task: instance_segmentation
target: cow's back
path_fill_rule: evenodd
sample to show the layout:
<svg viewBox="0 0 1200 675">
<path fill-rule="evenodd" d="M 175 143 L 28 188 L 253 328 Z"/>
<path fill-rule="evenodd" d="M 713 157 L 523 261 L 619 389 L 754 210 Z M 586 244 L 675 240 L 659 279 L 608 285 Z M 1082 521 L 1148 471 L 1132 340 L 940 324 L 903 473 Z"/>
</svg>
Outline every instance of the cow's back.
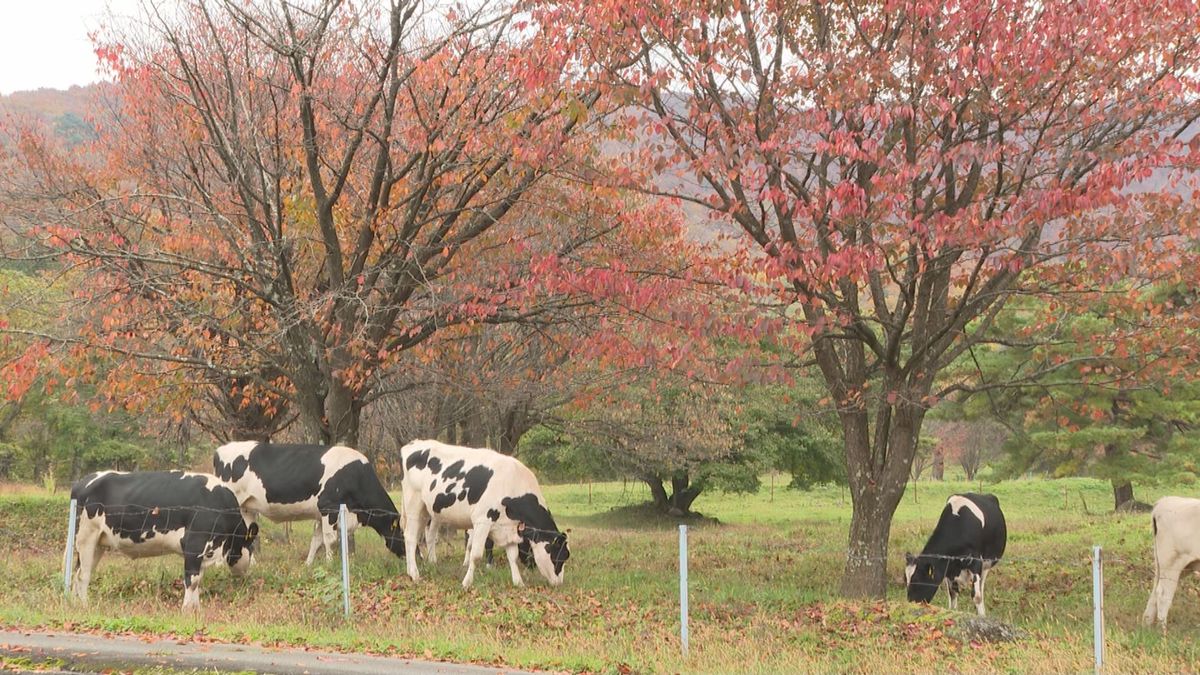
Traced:
<svg viewBox="0 0 1200 675">
<path fill-rule="evenodd" d="M 434 517 L 457 523 L 464 527 L 469 523 L 474 508 L 488 495 L 486 507 L 496 509 L 497 513 L 493 520 L 506 515 L 498 502 L 503 498 L 533 494 L 540 503 L 542 500 L 537 480 L 531 471 L 516 459 L 487 448 L 472 448 L 450 445 L 433 440 L 417 440 L 401 448 L 405 488 L 421 494 Z M 450 485 L 456 486 L 454 492 L 443 492 Z"/>
<path fill-rule="evenodd" d="M 1005 519 L 997 498 L 992 494 L 964 493 L 950 496 L 923 552 L 942 555 L 978 555 L 988 559 L 998 559 L 1002 557 L 1006 547 L 1007 532 Z"/>
<path fill-rule="evenodd" d="M 250 441 L 230 443 L 220 447 L 214 453 L 213 462 L 216 475 L 230 484 L 243 508 L 278 520 L 283 519 L 312 517 L 318 510 L 317 500 L 327 481 L 346 465 L 357 462 L 369 467 L 368 459 L 361 453 L 349 447 L 296 444 L 275 444 Z"/>
<path fill-rule="evenodd" d="M 1166 496 L 1157 501 L 1152 510 L 1152 524 L 1156 546 L 1167 546 L 1174 554 L 1200 560 L 1200 500 L 1176 496 Z"/>
<path fill-rule="evenodd" d="M 238 502 L 232 490 L 213 475 L 178 471 L 138 472 L 107 471 L 85 476 L 72 486 L 71 497 L 77 501 L 82 517 L 93 521 L 103 532 L 104 539 L 110 547 L 136 557 L 181 551 L 180 541 L 186 530 L 190 529 L 211 536 L 222 536 L 234 533 L 241 518 Z"/>
</svg>

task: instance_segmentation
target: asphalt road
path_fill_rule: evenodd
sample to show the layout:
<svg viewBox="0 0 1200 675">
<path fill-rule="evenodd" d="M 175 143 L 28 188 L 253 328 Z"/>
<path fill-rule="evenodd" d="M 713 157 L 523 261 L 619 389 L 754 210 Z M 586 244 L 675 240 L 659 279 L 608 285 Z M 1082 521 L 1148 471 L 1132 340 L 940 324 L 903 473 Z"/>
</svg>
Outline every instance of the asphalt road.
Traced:
<svg viewBox="0 0 1200 675">
<path fill-rule="evenodd" d="M 223 671 L 253 671 L 261 673 L 305 673 L 313 675 L 375 675 L 394 674 L 495 675 L 501 673 L 524 673 L 513 669 L 353 654 L 264 648 L 251 645 L 184 642 L 173 640 L 148 640 L 67 633 L 45 633 L 15 630 L 0 630 L 0 654 L 29 659 L 49 658 L 63 661 L 69 670 L 82 672 L 157 666 L 181 669 L 203 669 Z"/>
</svg>

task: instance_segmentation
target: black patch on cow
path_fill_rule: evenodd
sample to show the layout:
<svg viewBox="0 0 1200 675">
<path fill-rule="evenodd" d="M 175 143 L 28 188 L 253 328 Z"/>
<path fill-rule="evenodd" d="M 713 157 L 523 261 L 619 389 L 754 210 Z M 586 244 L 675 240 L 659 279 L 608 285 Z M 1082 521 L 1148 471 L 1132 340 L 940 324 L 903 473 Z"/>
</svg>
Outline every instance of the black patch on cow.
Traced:
<svg viewBox="0 0 1200 675">
<path fill-rule="evenodd" d="M 446 480 L 455 480 L 463 478 L 466 474 L 462 470 L 465 464 L 464 460 L 459 460 L 452 463 L 446 467 L 442 477 Z"/>
<path fill-rule="evenodd" d="M 436 478 L 432 480 L 429 487 L 430 492 L 434 491 L 435 488 L 437 483 L 437 479 Z"/>
<path fill-rule="evenodd" d="M 467 491 L 465 487 L 464 489 L 460 491 L 457 497 L 458 500 L 460 501 L 464 500 L 467 496 Z"/>
<path fill-rule="evenodd" d="M 254 471 L 263 484 L 267 501 L 276 504 L 288 504 L 302 502 L 318 495 L 321 490 L 321 482 L 325 469 L 322 459 L 330 447 L 314 445 L 259 443 L 248 453 L 250 470 Z"/>
<path fill-rule="evenodd" d="M 434 457 L 429 457 L 427 465 L 429 470 L 435 475 L 439 473 L 442 467 L 440 458 Z"/>
<path fill-rule="evenodd" d="M 458 484 L 455 482 L 449 482 L 445 484 L 443 492 L 449 494 L 456 491 Z"/>
<path fill-rule="evenodd" d="M 430 452 L 428 448 L 414 452 L 406 459 L 405 464 L 406 469 L 425 469 L 428 463 Z"/>
<path fill-rule="evenodd" d="M 455 495 L 451 493 L 440 493 L 435 497 L 432 509 L 434 513 L 439 513 L 445 509 L 453 505 L 457 500 Z"/>
<path fill-rule="evenodd" d="M 468 503 L 473 505 L 477 503 L 482 497 L 488 486 L 491 478 L 495 474 L 492 469 L 482 465 L 478 465 L 467 471 L 464 482 L 468 498 Z"/>
<path fill-rule="evenodd" d="M 487 512 L 487 516 L 491 521 L 495 522 L 499 519 L 500 514 L 499 510 L 495 509 L 489 509 Z"/>
<path fill-rule="evenodd" d="M 226 463 L 221 460 L 219 454 L 214 454 L 213 462 L 215 475 L 222 480 L 229 482 L 234 482 L 242 478 L 249 466 L 249 460 L 246 456 L 242 455 L 237 456 L 232 463 Z"/>
</svg>

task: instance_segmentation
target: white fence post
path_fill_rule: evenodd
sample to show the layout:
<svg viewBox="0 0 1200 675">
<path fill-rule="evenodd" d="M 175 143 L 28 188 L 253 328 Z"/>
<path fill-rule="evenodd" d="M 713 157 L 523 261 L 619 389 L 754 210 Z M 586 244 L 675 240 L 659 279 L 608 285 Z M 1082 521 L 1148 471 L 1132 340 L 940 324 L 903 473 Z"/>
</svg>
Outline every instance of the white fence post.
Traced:
<svg viewBox="0 0 1200 675">
<path fill-rule="evenodd" d="M 64 556 L 64 571 L 63 575 L 64 595 L 69 597 L 73 570 L 73 563 L 75 540 L 77 521 L 77 499 L 71 499 L 70 501 L 67 537 Z"/>
<path fill-rule="evenodd" d="M 1095 673 L 1099 675 L 1103 669 L 1103 660 L 1105 648 L 1104 639 L 1103 590 L 1103 566 L 1100 546 L 1096 545 L 1093 549 L 1093 595 L 1094 617 L 1094 649 Z"/>
<path fill-rule="evenodd" d="M 339 504 L 339 510 L 340 546 L 342 573 L 342 577 L 344 614 L 347 619 L 351 616 L 350 604 L 349 571 L 347 524 L 348 513 L 345 504 Z"/>
<path fill-rule="evenodd" d="M 687 531 L 687 526 L 682 524 L 679 527 L 679 554 L 680 588 L 681 644 L 683 656 L 687 658 L 689 651 L 688 602 Z"/>
</svg>

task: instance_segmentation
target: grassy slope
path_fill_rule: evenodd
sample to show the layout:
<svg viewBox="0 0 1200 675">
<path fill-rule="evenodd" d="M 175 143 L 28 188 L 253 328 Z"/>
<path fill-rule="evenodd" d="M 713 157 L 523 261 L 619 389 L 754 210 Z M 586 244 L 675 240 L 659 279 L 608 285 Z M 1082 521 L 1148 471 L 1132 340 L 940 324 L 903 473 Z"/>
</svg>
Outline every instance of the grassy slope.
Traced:
<svg viewBox="0 0 1200 675">
<path fill-rule="evenodd" d="M 0 623 L 124 632 L 155 632 L 222 640 L 296 644 L 564 669 L 611 671 L 624 664 L 636 670 L 732 672 L 930 670 L 1083 672 L 1091 669 L 1090 545 L 1099 542 L 1106 550 L 1108 662 L 1120 672 L 1190 671 L 1200 659 L 1200 606 L 1195 582 L 1181 585 L 1166 634 L 1139 626 L 1152 568 L 1147 515 L 1084 515 L 1083 501 L 1094 511 L 1109 507 L 1110 491 L 1104 482 L 1074 479 L 1062 481 L 1014 481 L 984 487 L 999 495 L 1010 525 L 1007 560 L 989 577 L 988 613 L 1029 631 L 1029 640 L 1009 645 L 964 645 L 944 635 L 956 613 L 905 604 L 901 587 L 903 551 L 920 549 L 948 492 L 974 488 L 964 483 L 922 483 L 905 497 L 894 524 L 889 575 L 896 580 L 887 603 L 850 603 L 834 600 L 850 511 L 837 487 L 802 493 L 777 489 L 774 495 L 703 495 L 696 506 L 721 522 L 694 522 L 691 531 L 692 658 L 684 662 L 678 655 L 677 535 L 674 522 L 642 516 L 643 487 L 607 484 L 581 485 L 547 487 L 547 497 L 561 524 L 571 528 L 572 554 L 565 587 L 510 588 L 506 569 L 491 570 L 477 577 L 475 589 L 461 591 L 460 545 L 444 543 L 440 563 L 414 588 L 372 532 L 361 537 L 352 568 L 355 620 L 341 620 L 337 564 L 306 569 L 301 562 L 311 530 L 298 526 L 288 545 L 270 525 L 259 565 L 245 582 L 218 571 L 206 575 L 203 612 L 197 617 L 180 615 L 179 558 L 131 561 L 106 557 L 92 585 L 93 606 L 83 609 L 60 600 L 65 498 L 26 494 L 0 497 Z M 1138 496 L 1151 501 L 1161 494 L 1143 489 Z"/>
</svg>

